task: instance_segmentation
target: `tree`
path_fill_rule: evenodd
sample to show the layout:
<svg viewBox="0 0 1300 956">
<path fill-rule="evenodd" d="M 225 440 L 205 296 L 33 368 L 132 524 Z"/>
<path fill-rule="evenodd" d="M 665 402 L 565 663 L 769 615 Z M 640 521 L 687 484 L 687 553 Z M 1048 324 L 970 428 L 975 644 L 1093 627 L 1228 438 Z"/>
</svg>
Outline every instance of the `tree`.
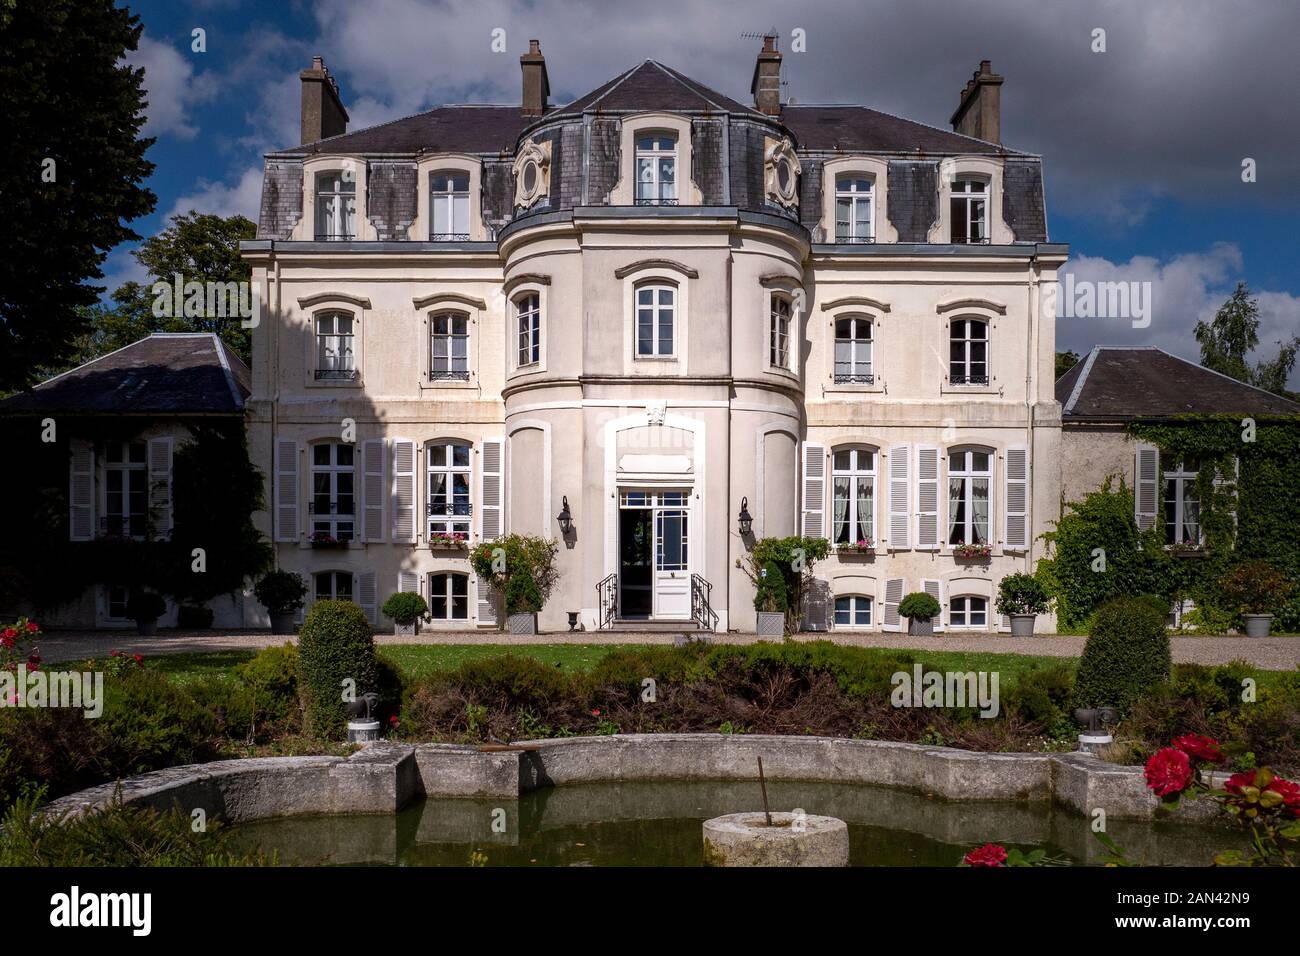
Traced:
<svg viewBox="0 0 1300 956">
<path fill-rule="evenodd" d="M 1279 351 L 1274 360 L 1262 360 L 1252 367 L 1247 360 L 1248 354 L 1258 346 L 1259 312 L 1257 299 L 1252 296 L 1246 283 L 1239 282 L 1234 292 L 1220 308 L 1210 323 L 1198 322 L 1194 333 L 1201 348 L 1201 364 L 1205 367 L 1285 397 L 1290 397 L 1286 384 L 1300 352 L 1300 337 L 1293 337 L 1287 342 L 1278 341 Z"/>
<path fill-rule="evenodd" d="M 126 54 L 136 49 L 142 29 L 139 18 L 108 0 L 46 0 L 7 5 L 0 21 L 0 88 L 6 132 L 6 176 L 0 179 L 0 203 L 6 211 L 6 248 L 0 258 L 0 392 L 23 388 L 40 379 L 47 368 L 61 366 L 88 325 L 88 310 L 103 290 L 87 281 L 104 277 L 101 268 L 108 251 L 121 242 L 139 238 L 125 223 L 153 211 L 157 197 L 143 184 L 155 167 L 143 157 L 154 139 L 139 136 L 145 120 L 143 70 L 124 63 Z"/>
<path fill-rule="evenodd" d="M 1080 357 L 1078 353 L 1071 350 L 1064 352 L 1059 352 L 1055 353 L 1055 379 L 1059 379 L 1080 361 Z"/>
<path fill-rule="evenodd" d="M 1295 401 L 1298 397 L 1287 388 L 1287 381 L 1297 361 L 1297 355 L 1300 350 L 1300 337 L 1293 337 L 1287 342 L 1279 342 L 1279 354 L 1273 361 L 1260 361 L 1252 372 L 1252 383 L 1258 387 Z"/>
</svg>

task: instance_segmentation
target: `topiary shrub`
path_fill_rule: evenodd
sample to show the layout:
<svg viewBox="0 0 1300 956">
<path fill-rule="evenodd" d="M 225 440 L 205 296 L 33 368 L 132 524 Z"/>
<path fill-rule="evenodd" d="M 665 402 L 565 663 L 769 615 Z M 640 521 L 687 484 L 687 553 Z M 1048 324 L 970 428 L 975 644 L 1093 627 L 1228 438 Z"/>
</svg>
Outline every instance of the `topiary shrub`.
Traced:
<svg viewBox="0 0 1300 956">
<path fill-rule="evenodd" d="M 1167 614 L 1162 599 L 1146 596 L 1114 598 L 1099 607 L 1092 617 L 1091 631 L 1081 656 L 1076 676 L 1074 707 L 1114 706 L 1124 713 L 1148 688 L 1168 683 L 1171 673 L 1171 650 L 1166 625 Z"/>
<path fill-rule="evenodd" d="M 364 611 L 351 601 L 325 600 L 315 603 L 307 615 L 299 632 L 297 681 L 305 734 L 324 739 L 337 739 L 344 735 L 346 717 L 344 693 L 347 686 L 353 688 L 357 697 L 364 693 L 378 690 L 378 675 L 371 624 Z"/>
<path fill-rule="evenodd" d="M 1021 573 L 1004 576 L 999 584 L 996 610 L 1000 614 L 1006 615 L 1019 614 L 1045 614 L 1049 606 L 1049 596 L 1042 583 L 1033 575 Z"/>
<path fill-rule="evenodd" d="M 381 612 L 397 624 L 403 626 L 410 626 L 429 612 L 427 604 L 420 594 L 412 592 L 397 592 L 390 596 L 381 607 Z"/>
<path fill-rule="evenodd" d="M 773 562 L 769 561 L 763 565 L 761 573 L 756 584 L 754 603 L 755 610 L 762 612 L 785 612 L 788 607 L 788 593 L 784 576 L 780 568 Z"/>
<path fill-rule="evenodd" d="M 544 603 L 544 599 L 536 580 L 528 568 L 521 568 L 508 578 L 504 591 L 505 608 L 508 615 L 536 613 L 540 612 Z"/>
<path fill-rule="evenodd" d="M 939 603 L 932 595 L 922 592 L 914 592 L 904 597 L 898 608 L 898 613 L 902 616 L 910 619 L 922 621 L 932 619 L 938 616 L 941 611 Z"/>
<path fill-rule="evenodd" d="M 271 615 L 292 614 L 303 606 L 307 588 L 301 576 L 297 573 L 280 570 L 273 570 L 264 575 L 253 588 L 255 596 Z"/>
</svg>

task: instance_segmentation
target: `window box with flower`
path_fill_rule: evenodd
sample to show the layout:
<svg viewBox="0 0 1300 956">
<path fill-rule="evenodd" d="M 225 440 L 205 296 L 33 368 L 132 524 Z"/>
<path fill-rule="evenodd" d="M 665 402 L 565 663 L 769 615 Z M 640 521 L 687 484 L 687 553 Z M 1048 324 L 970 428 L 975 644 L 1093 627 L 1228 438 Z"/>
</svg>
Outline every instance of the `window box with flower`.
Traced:
<svg viewBox="0 0 1300 956">
<path fill-rule="evenodd" d="M 429 548 L 434 551 L 461 550 L 468 548 L 469 542 L 468 534 L 461 532 L 430 532 L 428 540 Z"/>
<path fill-rule="evenodd" d="M 327 532 L 319 531 L 312 533 L 309 540 L 310 546 L 314 549 L 346 549 L 349 545 L 348 540 L 337 538 Z"/>
<path fill-rule="evenodd" d="M 841 543 L 836 546 L 836 553 L 848 556 L 874 556 L 875 552 L 875 542 L 870 538 L 864 537 L 852 542 Z"/>
<path fill-rule="evenodd" d="M 960 560 L 985 560 L 990 558 L 992 554 L 992 547 L 987 544 L 958 544 L 953 547 L 953 556 Z"/>
</svg>

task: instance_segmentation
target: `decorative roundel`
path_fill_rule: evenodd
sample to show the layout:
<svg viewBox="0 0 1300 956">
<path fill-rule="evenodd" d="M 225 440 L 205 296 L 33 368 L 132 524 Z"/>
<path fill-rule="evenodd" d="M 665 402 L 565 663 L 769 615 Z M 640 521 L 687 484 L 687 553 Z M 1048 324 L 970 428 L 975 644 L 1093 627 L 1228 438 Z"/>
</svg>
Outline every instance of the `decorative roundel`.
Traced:
<svg viewBox="0 0 1300 956">
<path fill-rule="evenodd" d="M 766 195 L 769 200 L 786 207 L 792 207 L 798 204 L 798 177 L 800 173 L 800 162 L 788 137 L 778 142 L 772 140 L 766 152 L 765 163 Z"/>
<path fill-rule="evenodd" d="M 513 165 L 516 186 L 515 191 L 515 207 L 529 208 L 549 194 L 549 168 L 551 143 L 539 144 L 529 141 L 520 148 Z"/>
</svg>

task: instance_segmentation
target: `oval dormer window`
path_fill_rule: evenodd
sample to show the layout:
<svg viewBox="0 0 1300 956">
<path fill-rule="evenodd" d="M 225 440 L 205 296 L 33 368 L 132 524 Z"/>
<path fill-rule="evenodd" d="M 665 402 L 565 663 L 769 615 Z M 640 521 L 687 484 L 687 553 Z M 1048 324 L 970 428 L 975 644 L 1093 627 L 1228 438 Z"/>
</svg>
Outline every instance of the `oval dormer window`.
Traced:
<svg viewBox="0 0 1300 956">
<path fill-rule="evenodd" d="M 526 193 L 532 194 L 536 191 L 538 176 L 538 169 L 536 161 L 530 161 L 525 164 L 523 171 L 523 186 Z"/>
<path fill-rule="evenodd" d="M 789 161 L 783 158 L 778 161 L 776 170 L 779 190 L 782 195 L 789 195 L 792 176 Z"/>
</svg>

